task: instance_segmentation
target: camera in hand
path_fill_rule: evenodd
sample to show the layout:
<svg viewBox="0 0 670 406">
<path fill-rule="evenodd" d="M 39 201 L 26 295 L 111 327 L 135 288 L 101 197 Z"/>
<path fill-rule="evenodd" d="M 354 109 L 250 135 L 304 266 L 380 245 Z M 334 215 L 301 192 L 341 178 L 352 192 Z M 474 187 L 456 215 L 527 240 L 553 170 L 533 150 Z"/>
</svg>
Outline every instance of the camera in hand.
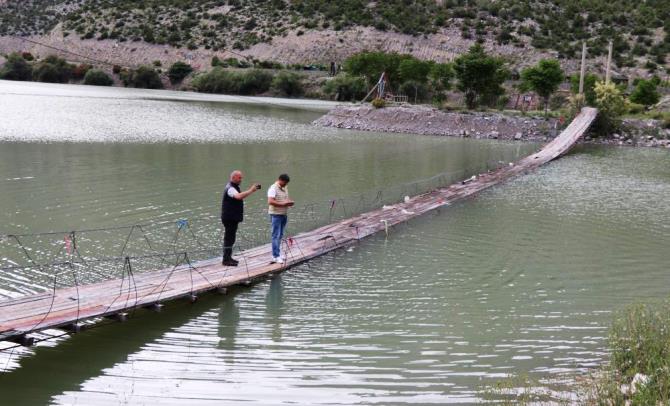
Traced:
<svg viewBox="0 0 670 406">
<path fill-rule="evenodd" d="M 257 184 L 256 187 L 257 190 L 260 190 L 261 189 L 261 185 L 259 184 Z"/>
</svg>

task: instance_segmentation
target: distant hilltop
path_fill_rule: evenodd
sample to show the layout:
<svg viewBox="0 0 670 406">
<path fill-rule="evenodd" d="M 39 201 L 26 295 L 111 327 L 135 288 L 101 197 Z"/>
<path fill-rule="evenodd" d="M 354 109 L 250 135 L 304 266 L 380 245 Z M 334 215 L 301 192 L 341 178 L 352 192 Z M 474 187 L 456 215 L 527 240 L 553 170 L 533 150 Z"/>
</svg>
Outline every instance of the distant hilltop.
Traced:
<svg viewBox="0 0 670 406">
<path fill-rule="evenodd" d="M 29 49 L 34 51 L 36 44 L 23 41 L 28 38 L 45 45 L 115 62 L 137 62 L 189 60 L 196 65 L 207 63 L 213 55 L 224 57 L 233 55 L 283 63 L 324 63 L 342 60 L 351 54 L 365 50 L 395 51 L 442 62 L 464 52 L 476 41 L 521 67 L 548 56 L 560 58 L 569 70 L 579 58 L 582 40 L 587 42 L 590 59 L 602 60 L 607 51 L 608 41 L 614 41 L 614 65 L 618 71 L 667 75 L 669 67 L 666 56 L 670 50 L 670 0 L 649 0 L 642 2 L 619 0 L 389 0 L 368 2 L 356 0 L 51 0 L 0 0 L 0 53 Z"/>
</svg>

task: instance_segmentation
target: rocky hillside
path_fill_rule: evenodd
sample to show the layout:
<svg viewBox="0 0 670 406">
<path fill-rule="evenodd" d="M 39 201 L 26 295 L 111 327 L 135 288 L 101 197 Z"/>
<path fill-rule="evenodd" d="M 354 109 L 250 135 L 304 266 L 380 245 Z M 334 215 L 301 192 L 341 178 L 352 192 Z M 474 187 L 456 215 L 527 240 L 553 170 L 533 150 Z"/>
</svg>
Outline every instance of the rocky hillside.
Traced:
<svg viewBox="0 0 670 406">
<path fill-rule="evenodd" d="M 670 0 L 647 0 L 640 2 L 624 0 L 404 0 L 365 1 L 355 0 L 4 0 L 0 0 L 0 36 L 52 37 L 55 32 L 60 38 L 87 42 L 93 48 L 95 41 L 112 43 L 125 49 L 144 45 L 189 50 L 197 54 L 229 51 L 266 59 L 275 59 L 285 63 L 323 62 L 342 57 L 361 48 L 377 48 L 409 52 L 421 57 L 446 60 L 478 40 L 503 53 L 525 59 L 527 54 L 551 54 L 567 61 L 578 58 L 582 40 L 588 41 L 590 57 L 604 56 L 609 39 L 614 41 L 616 67 L 621 68 L 636 68 L 654 72 L 667 68 L 666 54 L 670 51 Z"/>
</svg>

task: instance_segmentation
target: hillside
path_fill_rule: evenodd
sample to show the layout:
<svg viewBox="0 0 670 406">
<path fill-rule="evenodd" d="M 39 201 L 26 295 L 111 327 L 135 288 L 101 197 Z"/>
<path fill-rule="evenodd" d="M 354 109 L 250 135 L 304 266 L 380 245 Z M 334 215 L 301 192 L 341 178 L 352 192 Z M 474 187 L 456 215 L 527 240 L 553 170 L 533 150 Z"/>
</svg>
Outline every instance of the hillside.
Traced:
<svg viewBox="0 0 670 406">
<path fill-rule="evenodd" d="M 590 58 L 604 56 L 610 38 L 614 41 L 616 67 L 621 68 L 643 68 L 651 72 L 667 66 L 666 55 L 670 49 L 670 0 L 647 0 L 643 3 L 620 0 L 538 0 L 534 1 L 512 0 L 390 0 L 371 2 L 356 0 L 327 1 L 322 0 L 0 0 L 0 36 L 29 36 L 54 40 L 54 33 L 73 44 L 84 41 L 94 48 L 98 47 L 94 42 L 112 42 L 115 47 L 155 49 L 173 48 L 193 51 L 197 55 L 227 51 L 264 59 L 274 59 L 286 63 L 326 62 L 328 58 L 338 59 L 362 48 L 377 48 L 409 52 L 425 58 L 448 59 L 477 40 L 502 53 L 526 60 L 528 54 L 538 55 L 549 53 L 565 60 L 578 59 L 582 40 L 588 41 Z"/>
</svg>

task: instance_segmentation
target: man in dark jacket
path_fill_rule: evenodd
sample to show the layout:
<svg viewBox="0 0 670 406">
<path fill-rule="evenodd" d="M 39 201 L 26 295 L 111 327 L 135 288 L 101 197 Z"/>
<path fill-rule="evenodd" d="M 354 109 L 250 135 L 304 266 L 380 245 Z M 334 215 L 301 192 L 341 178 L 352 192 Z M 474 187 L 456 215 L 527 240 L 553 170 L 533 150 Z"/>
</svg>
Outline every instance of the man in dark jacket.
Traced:
<svg viewBox="0 0 670 406">
<path fill-rule="evenodd" d="M 229 182 L 226 186 L 223 193 L 221 219 L 224 229 L 223 255 L 222 264 L 226 266 L 237 266 L 239 262 L 232 258 L 233 245 L 235 243 L 238 224 L 243 221 L 244 199 L 259 189 L 261 185 L 254 183 L 247 191 L 241 191 L 240 187 L 243 177 L 242 171 L 236 170 L 231 173 Z"/>
</svg>

